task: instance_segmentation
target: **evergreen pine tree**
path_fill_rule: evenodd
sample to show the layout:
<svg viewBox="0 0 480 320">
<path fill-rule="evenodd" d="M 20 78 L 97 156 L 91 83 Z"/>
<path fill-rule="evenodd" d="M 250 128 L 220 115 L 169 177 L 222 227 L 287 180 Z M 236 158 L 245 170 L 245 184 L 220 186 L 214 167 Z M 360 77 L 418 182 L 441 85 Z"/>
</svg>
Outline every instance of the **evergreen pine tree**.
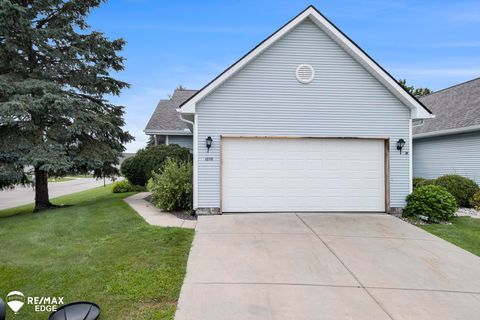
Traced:
<svg viewBox="0 0 480 320">
<path fill-rule="evenodd" d="M 35 211 L 54 206 L 49 201 L 47 175 L 59 175 L 93 170 L 104 173 L 108 171 L 105 166 L 115 164 L 119 155 L 124 149 L 123 145 L 134 138 L 122 128 L 124 124 L 124 107 L 111 104 L 105 99 L 105 95 L 119 95 L 122 89 L 128 87 L 127 83 L 114 79 L 109 73 L 123 70 L 124 59 L 117 54 L 126 45 L 123 39 L 110 40 L 101 32 L 91 31 L 85 20 L 91 10 L 99 6 L 104 0 L 0 0 L 0 189 L 26 182 L 25 168 L 32 167 L 36 178 Z"/>
</svg>

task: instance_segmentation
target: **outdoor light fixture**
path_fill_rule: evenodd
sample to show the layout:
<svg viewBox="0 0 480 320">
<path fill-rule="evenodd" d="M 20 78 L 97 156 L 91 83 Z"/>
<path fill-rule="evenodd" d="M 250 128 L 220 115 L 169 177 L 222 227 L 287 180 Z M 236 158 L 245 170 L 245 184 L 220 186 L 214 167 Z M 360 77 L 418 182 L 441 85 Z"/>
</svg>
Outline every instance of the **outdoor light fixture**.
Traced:
<svg viewBox="0 0 480 320">
<path fill-rule="evenodd" d="M 399 139 L 397 142 L 397 150 L 399 150 L 400 154 L 402 154 L 402 150 L 405 144 L 405 140 L 403 139 Z"/>
<path fill-rule="evenodd" d="M 210 148 L 211 148 L 213 140 L 210 135 L 206 138 L 206 143 L 207 151 L 208 153 Z"/>
</svg>

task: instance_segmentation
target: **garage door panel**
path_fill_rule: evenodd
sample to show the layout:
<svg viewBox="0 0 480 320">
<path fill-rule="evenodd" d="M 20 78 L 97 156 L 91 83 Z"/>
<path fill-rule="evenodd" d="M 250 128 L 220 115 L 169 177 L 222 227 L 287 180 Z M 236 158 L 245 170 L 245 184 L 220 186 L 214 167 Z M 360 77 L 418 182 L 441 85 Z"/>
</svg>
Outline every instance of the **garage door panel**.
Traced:
<svg viewBox="0 0 480 320">
<path fill-rule="evenodd" d="M 267 167 L 272 169 L 275 170 L 284 168 L 284 164 L 282 160 L 280 159 L 267 159 L 266 162 Z"/>
<path fill-rule="evenodd" d="M 227 212 L 286 211 L 385 211 L 384 144 L 383 140 L 351 139 L 257 139 L 225 138 L 222 142 L 222 211 Z"/>
<path fill-rule="evenodd" d="M 323 167 L 324 167 L 323 161 L 319 159 L 314 159 L 316 160 L 307 160 L 306 163 L 306 169 L 311 171 L 312 172 L 316 172 L 320 175 L 323 171 Z"/>
</svg>

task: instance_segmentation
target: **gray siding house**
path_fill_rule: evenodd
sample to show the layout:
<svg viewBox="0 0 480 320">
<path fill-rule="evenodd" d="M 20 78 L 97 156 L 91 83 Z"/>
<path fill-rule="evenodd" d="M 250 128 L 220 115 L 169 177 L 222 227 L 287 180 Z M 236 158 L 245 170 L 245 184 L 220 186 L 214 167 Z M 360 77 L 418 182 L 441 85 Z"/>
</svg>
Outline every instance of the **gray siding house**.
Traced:
<svg viewBox="0 0 480 320">
<path fill-rule="evenodd" d="M 164 99 L 160 100 L 147 125 L 144 130 L 145 134 L 152 136 L 156 145 L 163 144 L 177 144 L 183 147 L 189 148 L 191 151 L 193 148 L 192 125 L 186 122 L 181 120 L 180 115 L 176 109 L 196 92 L 196 90 L 176 89 L 170 99 Z"/>
<path fill-rule="evenodd" d="M 411 191 L 412 164 L 411 141 L 412 119 L 427 119 L 432 117 L 431 112 L 401 87 L 388 73 L 314 8 L 310 6 L 243 57 L 181 105 L 182 118 L 193 124 L 194 188 L 194 206 L 198 214 L 213 214 L 225 212 L 296 212 L 300 211 L 353 212 L 398 212 L 405 206 L 405 198 Z"/>
<path fill-rule="evenodd" d="M 435 118 L 414 123 L 413 131 L 413 164 L 415 177 L 434 178 L 444 174 L 459 174 L 471 178 L 480 184 L 480 77 L 473 80 L 436 92 L 422 98 L 421 101 L 435 114 Z"/>
</svg>

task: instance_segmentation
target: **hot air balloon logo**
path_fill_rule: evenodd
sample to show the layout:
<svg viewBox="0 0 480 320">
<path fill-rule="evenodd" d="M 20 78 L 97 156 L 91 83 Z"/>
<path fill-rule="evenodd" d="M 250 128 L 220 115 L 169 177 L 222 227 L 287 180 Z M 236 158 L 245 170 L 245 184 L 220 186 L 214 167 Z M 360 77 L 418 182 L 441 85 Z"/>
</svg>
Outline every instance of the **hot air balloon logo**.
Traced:
<svg viewBox="0 0 480 320">
<path fill-rule="evenodd" d="M 12 291 L 7 295 L 6 300 L 7 304 L 12 310 L 15 314 L 17 314 L 24 304 L 25 300 L 24 294 L 18 291 Z"/>
</svg>

